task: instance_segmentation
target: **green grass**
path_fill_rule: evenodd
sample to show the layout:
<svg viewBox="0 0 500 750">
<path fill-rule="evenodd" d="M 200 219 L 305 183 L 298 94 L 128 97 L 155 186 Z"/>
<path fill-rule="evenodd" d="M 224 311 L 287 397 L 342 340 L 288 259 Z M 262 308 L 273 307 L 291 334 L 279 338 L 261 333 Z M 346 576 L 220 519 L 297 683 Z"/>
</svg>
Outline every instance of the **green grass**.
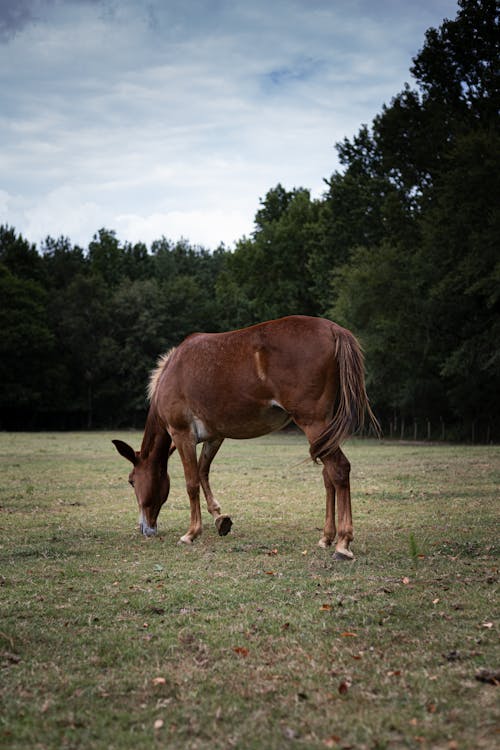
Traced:
<svg viewBox="0 0 500 750">
<path fill-rule="evenodd" d="M 325 510 L 320 467 L 303 462 L 308 449 L 301 435 L 281 434 L 246 442 L 227 441 L 213 465 L 212 484 L 223 509 L 234 521 L 232 534 L 220 539 L 206 511 L 204 533 L 191 548 L 176 544 L 188 527 L 189 511 L 178 455 L 171 460 L 172 492 L 160 515 L 160 537 L 146 540 L 136 532 L 137 507 L 126 481 L 128 468 L 109 441 L 122 436 L 138 448 L 140 434 L 0 434 L 0 701 L 0 745 L 12 748 L 249 748 L 350 748 L 376 750 L 387 748 L 494 748 L 498 742 L 498 687 L 475 679 L 480 668 L 498 669 L 498 545 L 500 450 L 495 447 L 422 446 L 352 441 L 345 448 L 352 465 L 355 562 L 333 562 L 331 552 L 317 548 Z"/>
</svg>

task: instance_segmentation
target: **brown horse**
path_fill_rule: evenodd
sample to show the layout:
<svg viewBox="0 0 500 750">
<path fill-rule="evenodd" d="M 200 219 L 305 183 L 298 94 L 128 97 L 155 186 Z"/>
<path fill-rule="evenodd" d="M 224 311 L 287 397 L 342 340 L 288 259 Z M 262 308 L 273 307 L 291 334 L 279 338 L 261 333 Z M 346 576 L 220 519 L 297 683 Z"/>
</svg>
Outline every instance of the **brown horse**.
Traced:
<svg viewBox="0 0 500 750">
<path fill-rule="evenodd" d="M 350 559 L 354 556 L 348 547 L 353 537 L 349 476 L 350 465 L 339 445 L 362 424 L 366 413 L 377 431 L 378 424 L 370 408 L 365 388 L 363 358 L 360 347 L 352 333 L 329 320 L 302 316 L 289 316 L 239 330 L 215 334 L 195 333 L 161 358 L 151 377 L 149 388 L 150 406 L 140 452 L 119 440 L 113 441 L 117 451 L 134 465 L 129 480 L 134 488 L 139 506 L 141 531 L 148 536 L 156 533 L 158 514 L 169 493 L 168 457 L 176 447 L 182 460 L 191 511 L 190 527 L 180 541 L 191 544 L 201 533 L 200 484 L 220 535 L 228 534 L 232 524 L 230 517 L 222 514 L 208 482 L 210 465 L 225 438 L 253 438 L 279 429 L 292 421 L 301 428 L 309 440 L 311 458 L 324 464 L 323 477 L 326 490 L 326 519 L 319 545 L 328 548 L 336 538 L 335 499 L 338 505 L 338 533 L 335 558 Z M 196 448 L 197 443 L 204 443 L 198 461 Z"/>
</svg>

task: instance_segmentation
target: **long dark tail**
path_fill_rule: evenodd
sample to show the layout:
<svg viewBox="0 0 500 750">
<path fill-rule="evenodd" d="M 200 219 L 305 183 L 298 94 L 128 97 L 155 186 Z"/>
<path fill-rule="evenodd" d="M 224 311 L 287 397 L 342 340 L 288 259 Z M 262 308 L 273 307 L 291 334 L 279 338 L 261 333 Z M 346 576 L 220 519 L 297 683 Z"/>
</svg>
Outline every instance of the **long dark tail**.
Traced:
<svg viewBox="0 0 500 750">
<path fill-rule="evenodd" d="M 339 370 L 339 390 L 335 413 L 333 419 L 327 427 L 311 445 L 310 451 L 311 456 L 315 462 L 335 452 L 345 440 L 363 427 L 367 416 L 377 436 L 381 433 L 380 426 L 370 406 L 365 386 L 364 359 L 360 344 L 351 332 L 339 326 L 335 326 L 334 332 L 335 340 L 335 355 Z"/>
</svg>

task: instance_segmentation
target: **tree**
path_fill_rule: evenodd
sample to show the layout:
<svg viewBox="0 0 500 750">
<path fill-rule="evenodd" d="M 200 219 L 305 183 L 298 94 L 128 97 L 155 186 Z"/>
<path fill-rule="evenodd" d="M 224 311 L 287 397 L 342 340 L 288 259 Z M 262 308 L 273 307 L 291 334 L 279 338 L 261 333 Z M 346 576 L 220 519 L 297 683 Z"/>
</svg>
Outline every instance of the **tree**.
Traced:
<svg viewBox="0 0 500 750">
<path fill-rule="evenodd" d="M 318 311 L 311 288 L 313 282 L 308 266 L 308 259 L 319 214 L 319 204 L 311 200 L 309 191 L 302 188 L 287 192 L 279 185 L 267 193 L 256 216 L 256 228 L 252 238 L 245 238 L 239 242 L 232 257 L 227 264 L 226 271 L 233 283 L 233 297 L 249 311 L 251 323 L 293 313 L 314 314 Z M 242 291 L 235 294 L 236 286 Z M 219 300 L 222 291 L 219 284 Z"/>
<path fill-rule="evenodd" d="M 107 411 L 107 399 L 102 389 L 107 379 L 115 377 L 113 356 L 115 351 L 111 334 L 111 315 L 109 291 L 101 277 L 77 275 L 65 290 L 61 290 L 52 303 L 52 316 L 56 322 L 55 331 L 60 359 L 65 365 L 67 380 L 65 384 L 67 403 L 66 409 L 68 413 L 81 413 L 86 415 L 85 426 L 91 429 Z"/>
<path fill-rule="evenodd" d="M 0 225 L 0 262 L 18 278 L 35 281 L 43 285 L 46 280 L 42 259 L 38 253 L 35 245 L 28 242 L 21 235 L 17 235 L 14 228 Z"/>
<path fill-rule="evenodd" d="M 11 273 L 5 265 L 0 263 L 0 328 L 2 332 L 0 339 L 0 418 L 2 426 L 12 427 L 16 425 L 16 415 L 24 427 L 36 425 L 36 412 L 45 406 L 49 384 L 46 377 L 47 366 L 51 359 L 54 345 L 54 339 L 49 327 L 47 309 L 47 295 L 39 283 L 31 279 L 20 278 Z"/>
<path fill-rule="evenodd" d="M 123 277 L 124 273 L 124 258 L 125 254 L 124 250 L 116 236 L 115 232 L 103 228 L 99 230 L 92 240 L 89 244 L 88 253 L 88 257 L 92 272 L 101 277 L 108 287 L 112 287 L 117 285 Z"/>
<path fill-rule="evenodd" d="M 348 215 L 338 198 L 347 194 L 346 206 L 358 208 L 357 231 L 365 236 L 347 236 L 347 261 L 335 275 L 331 310 L 362 335 L 373 369 L 373 385 L 378 405 L 415 415 L 445 413 L 470 424 L 500 410 L 498 283 L 498 240 L 500 225 L 498 204 L 500 163 L 498 107 L 500 92 L 498 66 L 499 18 L 497 3 L 461 1 L 457 18 L 427 32 L 424 47 L 414 60 L 413 70 L 419 89 L 405 88 L 375 120 L 370 134 L 364 128 L 353 142 L 345 141 L 340 150 L 346 170 L 330 182 L 331 215 L 343 239 L 341 219 Z M 393 221 L 386 221 L 387 206 L 391 204 Z"/>
</svg>

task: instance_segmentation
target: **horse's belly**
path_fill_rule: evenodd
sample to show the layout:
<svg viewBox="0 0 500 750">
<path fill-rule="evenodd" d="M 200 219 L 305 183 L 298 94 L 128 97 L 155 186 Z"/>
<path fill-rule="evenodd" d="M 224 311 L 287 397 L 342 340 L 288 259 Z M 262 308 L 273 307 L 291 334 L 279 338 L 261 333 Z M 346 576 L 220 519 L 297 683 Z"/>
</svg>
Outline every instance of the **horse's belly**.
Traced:
<svg viewBox="0 0 500 750">
<path fill-rule="evenodd" d="M 217 432 L 222 436 L 237 439 L 246 439 L 261 436 L 280 429 L 289 423 L 292 419 L 290 415 L 277 404 L 273 403 L 270 407 L 246 414 L 243 413 L 235 414 L 231 417 L 229 412 L 225 419 L 217 427 Z"/>
</svg>

